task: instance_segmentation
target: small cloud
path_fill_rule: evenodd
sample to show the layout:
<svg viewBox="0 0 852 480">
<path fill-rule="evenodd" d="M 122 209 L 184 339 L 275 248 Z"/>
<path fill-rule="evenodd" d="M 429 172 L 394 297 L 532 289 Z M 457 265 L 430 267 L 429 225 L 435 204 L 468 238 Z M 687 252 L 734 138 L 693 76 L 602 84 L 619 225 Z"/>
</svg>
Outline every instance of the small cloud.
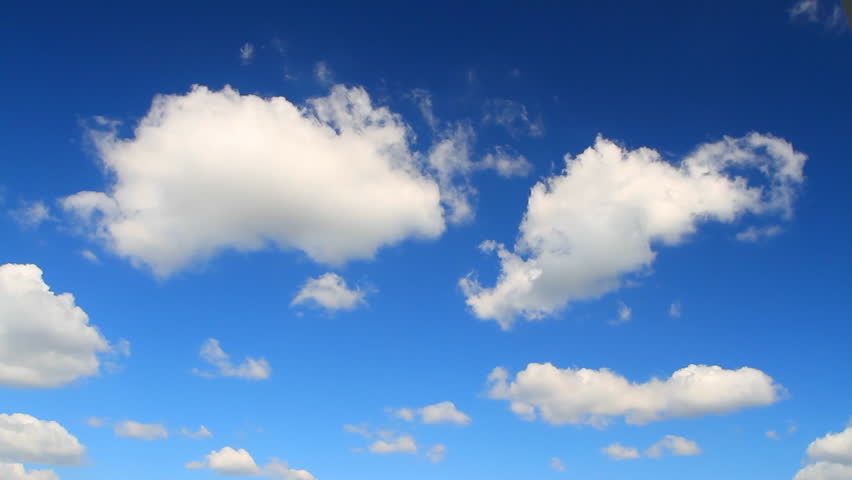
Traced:
<svg viewBox="0 0 852 480">
<path fill-rule="evenodd" d="M 246 42 L 240 49 L 240 58 L 243 65 L 250 64 L 253 59 L 255 55 L 255 49 L 253 44 Z"/>
<path fill-rule="evenodd" d="M 403 453 L 412 454 L 417 452 L 417 447 L 415 439 L 410 435 L 401 435 L 395 438 L 390 438 L 386 440 L 380 440 L 373 443 L 368 448 L 371 453 L 380 454 L 386 454 Z"/>
<path fill-rule="evenodd" d="M 195 369 L 192 372 L 200 376 L 210 378 L 218 376 L 231 377 L 236 377 L 251 380 L 264 380 L 270 377 L 271 373 L 271 368 L 268 362 L 262 358 L 258 359 L 247 357 L 240 365 L 234 365 L 231 361 L 229 355 L 223 351 L 217 339 L 209 338 L 203 344 L 200 351 L 200 356 L 208 363 L 216 367 L 216 371 L 212 372 Z"/>
<path fill-rule="evenodd" d="M 618 305 L 618 318 L 609 322 L 611 326 L 612 325 L 620 325 L 626 323 L 630 321 L 632 316 L 632 309 L 623 302 L 619 300 Z"/>
<path fill-rule="evenodd" d="M 560 458 L 556 457 L 552 457 L 550 461 L 550 467 L 555 471 L 560 472 L 564 472 L 566 471 L 566 467 L 564 463 Z"/>
<path fill-rule="evenodd" d="M 828 2 L 832 5 L 827 5 L 821 4 L 820 0 L 798 0 L 792 7 L 788 9 L 789 18 L 793 21 L 801 21 L 809 23 L 820 24 L 829 30 L 840 31 L 844 31 L 848 30 L 848 23 L 842 7 L 838 2 Z"/>
<path fill-rule="evenodd" d="M 409 422 L 414 421 L 416 416 L 419 416 L 422 423 L 427 424 L 442 424 L 446 423 L 460 425 L 469 425 L 472 419 L 466 414 L 457 409 L 453 402 L 445 401 L 430 405 L 416 409 L 407 408 L 391 409 L 387 409 L 389 414 L 395 417 Z"/>
<path fill-rule="evenodd" d="M 623 446 L 618 443 L 614 443 L 600 450 L 611 459 L 618 461 L 641 458 L 637 448 Z"/>
<path fill-rule="evenodd" d="M 95 428 L 101 428 L 105 426 L 109 423 L 109 419 L 104 417 L 90 417 L 85 420 L 88 427 Z"/>
<path fill-rule="evenodd" d="M 410 96 L 416 104 L 421 114 L 424 118 L 429 126 L 433 131 L 437 130 L 439 122 L 433 111 L 433 106 L 431 93 L 424 89 L 415 89 L 410 92 Z"/>
<path fill-rule="evenodd" d="M 446 456 L 447 452 L 447 447 L 442 444 L 438 444 L 430 448 L 426 453 L 426 455 L 432 463 L 438 463 L 444 460 Z"/>
<path fill-rule="evenodd" d="M 100 261 L 96 254 L 91 251 L 91 250 L 85 249 L 79 252 L 82 257 L 91 262 L 96 264 L 100 263 Z"/>
<path fill-rule="evenodd" d="M 202 469 L 206 468 L 222 475 L 239 476 L 243 475 L 247 476 L 260 474 L 261 471 L 248 451 L 244 449 L 235 449 L 229 446 L 227 446 L 218 451 L 212 451 L 206 456 L 204 461 L 193 461 L 186 464 L 186 469 Z"/>
<path fill-rule="evenodd" d="M 134 421 L 128 420 L 115 423 L 114 432 L 118 437 L 130 438 L 149 441 L 166 439 L 169 435 L 167 430 L 163 424 L 146 424 Z"/>
<path fill-rule="evenodd" d="M 482 161 L 476 164 L 478 169 L 492 169 L 496 171 L 498 175 L 505 178 L 518 177 L 525 177 L 532 171 L 533 165 L 522 155 L 516 155 L 509 153 L 505 147 L 496 146 L 494 152 L 486 154 Z"/>
<path fill-rule="evenodd" d="M 678 301 L 679 302 L 674 302 L 670 305 L 669 310 L 669 316 L 673 318 L 680 318 L 682 314 L 682 307 L 680 302 Z"/>
<path fill-rule="evenodd" d="M 10 212 L 11 216 L 24 228 L 36 228 L 43 222 L 51 219 L 49 208 L 42 201 L 34 201 L 36 202 L 25 203 L 19 208 Z"/>
<path fill-rule="evenodd" d="M 509 134 L 516 138 L 521 136 L 542 137 L 545 132 L 543 123 L 541 119 L 532 120 L 525 105 L 519 102 L 507 99 L 498 99 L 487 100 L 484 106 L 483 123 L 501 126 L 507 130 Z"/>
<path fill-rule="evenodd" d="M 765 436 L 770 439 L 776 440 L 780 438 L 779 434 L 774 430 L 769 430 L 765 432 Z"/>
<path fill-rule="evenodd" d="M 320 83 L 325 85 L 329 85 L 333 83 L 333 75 L 331 69 L 325 61 L 320 61 L 315 64 L 314 69 L 314 76 L 316 80 Z"/>
<path fill-rule="evenodd" d="M 761 239 L 774 237 L 782 233 L 783 229 L 777 225 L 772 225 L 765 227 L 750 227 L 736 235 L 736 239 L 743 242 L 756 242 Z"/>
<path fill-rule="evenodd" d="M 509 76 L 512 78 L 519 78 L 521 77 L 521 73 L 520 69 L 516 68 L 512 68 L 509 72 Z"/>
<path fill-rule="evenodd" d="M 188 438 L 197 439 L 209 438 L 212 437 L 212 433 L 202 424 L 197 431 L 191 431 L 184 427 L 182 428 L 180 434 Z"/>
<path fill-rule="evenodd" d="M 291 306 L 307 303 L 312 303 L 329 311 L 344 310 L 351 310 L 365 303 L 364 298 L 367 292 L 357 287 L 353 289 L 348 288 L 346 281 L 337 274 L 329 272 L 315 278 L 309 278 L 297 295 L 291 302 Z"/>
<path fill-rule="evenodd" d="M 373 436 L 369 429 L 368 424 L 354 425 L 350 424 L 346 424 L 343 428 L 345 432 L 357 434 L 367 439 L 371 438 Z"/>
<path fill-rule="evenodd" d="M 646 450 L 646 456 L 653 458 L 658 458 L 664 455 L 667 451 L 676 456 L 692 456 L 700 454 L 702 451 L 698 444 L 683 437 L 672 435 L 667 435 L 662 439 Z"/>
<path fill-rule="evenodd" d="M 113 351 L 117 354 L 126 357 L 131 357 L 131 346 L 130 342 L 126 339 L 120 339 L 113 347 Z"/>
</svg>

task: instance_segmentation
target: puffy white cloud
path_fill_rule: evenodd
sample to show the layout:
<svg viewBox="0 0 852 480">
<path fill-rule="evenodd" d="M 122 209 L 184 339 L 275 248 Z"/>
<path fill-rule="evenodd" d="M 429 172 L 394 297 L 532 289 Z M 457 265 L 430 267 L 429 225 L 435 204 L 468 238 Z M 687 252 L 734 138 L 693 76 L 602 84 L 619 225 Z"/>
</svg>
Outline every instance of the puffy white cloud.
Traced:
<svg viewBox="0 0 852 480">
<path fill-rule="evenodd" d="M 810 459 L 816 461 L 824 461 L 848 465 L 852 465 L 852 425 L 841 432 L 837 433 L 830 433 L 812 442 L 807 449 L 807 454 Z"/>
<path fill-rule="evenodd" d="M 353 289 L 348 288 L 346 281 L 339 275 L 329 272 L 315 278 L 309 278 L 297 295 L 292 301 L 290 305 L 297 305 L 307 303 L 313 303 L 329 311 L 342 310 L 351 310 L 363 304 L 366 292 L 357 287 Z"/>
<path fill-rule="evenodd" d="M 216 367 L 216 372 L 205 371 L 198 369 L 194 369 L 193 372 L 198 375 L 208 377 L 220 376 L 233 377 L 237 377 L 250 380 L 261 380 L 268 379 L 271 374 L 271 368 L 268 362 L 262 358 L 258 359 L 247 357 L 240 365 L 235 365 L 231 362 L 230 357 L 220 346 L 219 341 L 213 338 L 208 338 L 202 345 L 200 352 L 200 356 L 208 363 Z"/>
<path fill-rule="evenodd" d="M 190 462 L 186 467 L 193 469 L 206 467 L 220 474 L 237 476 L 240 475 L 258 475 L 261 471 L 248 451 L 244 449 L 234 449 L 229 446 L 227 446 L 218 451 L 211 451 L 206 457 L 204 462 Z"/>
<path fill-rule="evenodd" d="M 249 252 L 274 247 L 305 252 L 315 262 L 336 265 L 355 259 L 370 259 L 379 248 L 411 238 L 437 238 L 445 228 L 438 184 L 423 172 L 422 159 L 409 148 L 409 129 L 399 116 L 384 107 L 374 107 L 367 92 L 360 88 L 333 87 L 328 96 L 310 99 L 302 108 L 281 97 L 264 98 L 241 94 L 228 86 L 219 92 L 197 85 L 186 95 L 157 95 L 148 114 L 138 123 L 132 138 L 118 138 L 114 130 L 92 132 L 98 154 L 114 183 L 104 192 L 83 191 L 62 199 L 63 208 L 78 215 L 91 233 L 115 253 L 164 277 L 227 249 Z"/>
<path fill-rule="evenodd" d="M 287 480 L 316 480 L 316 477 L 308 471 L 303 469 L 293 469 L 289 467 L 287 462 L 278 459 L 274 459 L 264 467 L 265 476 L 276 479 Z"/>
<path fill-rule="evenodd" d="M 243 64 L 249 64 L 253 59 L 255 54 L 255 50 L 253 44 L 249 43 L 245 43 L 240 49 L 240 57 Z"/>
<path fill-rule="evenodd" d="M 636 459 L 640 458 L 640 453 L 636 448 L 623 446 L 618 443 L 614 443 L 600 450 L 611 459 L 619 461 L 623 460 Z"/>
<path fill-rule="evenodd" d="M 647 449 L 645 453 L 648 457 L 654 458 L 663 456 L 666 452 L 670 452 L 674 456 L 691 456 L 700 454 L 702 451 L 698 444 L 683 437 L 672 435 L 666 435 L 664 438 Z"/>
<path fill-rule="evenodd" d="M 745 242 L 756 242 L 763 238 L 770 238 L 779 235 L 784 230 L 778 225 L 772 225 L 764 227 L 757 227 L 751 226 L 741 232 L 737 233 L 736 238 L 737 240 Z"/>
<path fill-rule="evenodd" d="M 181 429 L 181 434 L 186 437 L 196 439 L 208 438 L 212 437 L 212 433 L 202 424 L 197 431 L 192 431 L 186 428 L 185 427 Z"/>
<path fill-rule="evenodd" d="M 370 452 L 378 454 L 407 453 L 417 453 L 417 447 L 415 439 L 409 435 L 400 435 L 394 438 L 389 438 L 385 440 L 379 440 L 370 445 L 368 448 Z"/>
<path fill-rule="evenodd" d="M 0 414 L 0 462 L 19 462 L 58 465 L 71 465 L 80 463 L 86 449 L 79 441 L 57 422 L 40 420 L 30 415 L 19 413 L 9 414 Z"/>
<path fill-rule="evenodd" d="M 438 463 L 442 461 L 446 458 L 447 452 L 447 447 L 442 444 L 437 444 L 430 448 L 425 454 L 429 460 L 433 463 Z"/>
<path fill-rule="evenodd" d="M 512 136 L 517 137 L 526 135 L 536 137 L 544 136 L 544 127 L 540 117 L 534 121 L 530 119 L 530 116 L 525 105 L 516 101 L 505 99 L 491 99 L 486 102 L 484 108 L 483 122 L 501 126 L 507 130 Z"/>
<path fill-rule="evenodd" d="M 491 398 L 509 400 L 512 412 L 527 420 L 533 420 L 538 417 L 551 424 L 588 424 L 605 427 L 613 417 L 623 416 L 628 424 L 641 424 L 673 418 L 696 417 L 713 414 L 719 415 L 750 407 L 771 405 L 780 399 L 783 388 L 762 371 L 748 367 L 730 370 L 717 366 L 693 365 L 677 370 L 666 380 L 654 378 L 644 383 L 635 383 L 608 369 L 560 369 L 549 363 L 530 363 L 510 381 L 508 371 L 501 367 L 495 368 L 489 376 L 490 389 L 488 394 Z"/>
<path fill-rule="evenodd" d="M 99 371 L 98 353 L 110 351 L 109 344 L 94 326 L 90 326 L 88 316 L 76 303 L 71 293 L 55 294 L 43 280 L 42 271 L 38 266 L 29 264 L 0 264 L 0 385 L 19 387 L 58 387 L 82 377 L 96 375 Z"/>
<path fill-rule="evenodd" d="M 166 427 L 161 424 L 146 424 L 130 420 L 117 422 L 114 428 L 114 432 L 117 436 L 143 440 L 159 440 L 168 438 L 169 435 Z"/>
<path fill-rule="evenodd" d="M 848 465 L 836 463 L 821 461 L 806 466 L 796 473 L 793 480 L 848 480 L 852 479 L 852 465 Z"/>
<path fill-rule="evenodd" d="M 21 463 L 6 463 L 0 462 L 0 477 L 4 480 L 59 480 L 59 477 L 51 470 L 33 470 L 27 471 Z"/>
<path fill-rule="evenodd" d="M 732 222 L 746 213 L 791 215 L 797 187 L 804 181 L 802 170 L 807 157 L 795 151 L 790 143 L 770 135 L 752 133 L 742 138 L 726 137 L 718 142 L 701 145 L 677 165 L 665 162 L 657 151 L 645 147 L 629 151 L 617 144 L 599 136 L 593 145 L 575 158 L 567 157 L 564 172 L 537 183 L 532 189 L 517 241 L 512 250 L 495 241 L 484 241 L 480 247 L 482 251 L 496 253 L 500 262 L 500 272 L 495 287 L 483 287 L 472 272 L 459 281 L 469 305 L 476 317 L 497 321 L 502 328 L 509 329 L 518 318 L 537 320 L 559 311 L 572 301 L 595 298 L 620 287 L 622 275 L 648 268 L 655 258 L 654 244 L 677 245 L 705 221 Z M 732 170 L 755 172 L 750 178 L 736 175 Z"/>
<path fill-rule="evenodd" d="M 36 202 L 27 203 L 15 210 L 11 211 L 12 217 L 20 224 L 24 227 L 36 227 L 45 221 L 51 218 L 49 209 L 42 201 L 34 201 Z"/>
<path fill-rule="evenodd" d="M 408 421 L 414 421 L 415 417 L 419 416 L 423 424 L 431 424 L 450 423 L 460 425 L 467 425 L 471 423 L 471 418 L 466 414 L 457 409 L 454 403 L 449 401 L 444 401 L 435 404 L 415 409 L 407 408 L 393 409 L 389 409 L 389 413 L 398 418 Z"/>
<path fill-rule="evenodd" d="M 623 302 L 619 301 L 618 304 L 618 318 L 609 323 L 613 325 L 617 325 L 629 322 L 632 316 L 632 309 Z"/>
<path fill-rule="evenodd" d="M 556 457 L 552 457 L 550 462 L 550 466 L 553 470 L 558 472 L 562 472 L 566 471 L 566 467 L 564 463 L 560 458 Z"/>
</svg>

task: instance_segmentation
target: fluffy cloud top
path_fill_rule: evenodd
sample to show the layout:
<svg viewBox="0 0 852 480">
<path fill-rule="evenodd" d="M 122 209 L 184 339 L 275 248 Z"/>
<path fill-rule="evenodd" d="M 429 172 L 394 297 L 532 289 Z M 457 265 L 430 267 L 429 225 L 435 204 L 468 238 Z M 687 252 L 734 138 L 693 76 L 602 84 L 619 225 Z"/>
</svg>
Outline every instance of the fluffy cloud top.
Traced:
<svg viewBox="0 0 852 480">
<path fill-rule="evenodd" d="M 795 475 L 794 480 L 847 480 L 852 479 L 852 426 L 848 426 L 844 431 L 837 433 L 830 433 L 813 441 L 808 447 L 807 452 L 809 462 L 813 462 L 802 469 Z"/>
<path fill-rule="evenodd" d="M 313 261 L 338 265 L 352 259 L 370 259 L 380 247 L 395 244 L 412 237 L 435 238 L 445 230 L 438 184 L 421 172 L 418 156 L 409 149 L 408 128 L 399 116 L 384 107 L 375 107 L 364 89 L 335 86 L 328 96 L 309 100 L 306 107 L 298 107 L 282 97 L 265 98 L 241 94 L 228 86 L 219 92 L 197 85 L 186 95 L 163 95 L 155 98 L 148 114 L 137 125 L 132 138 L 118 138 L 115 131 L 93 133 L 100 160 L 115 181 L 106 192 L 80 192 L 62 200 L 63 208 L 80 216 L 112 251 L 165 276 L 226 249 L 254 251 L 272 246 L 305 252 Z"/>
<path fill-rule="evenodd" d="M 495 368 L 489 376 L 490 389 L 488 393 L 491 398 L 509 400 L 512 411 L 526 420 L 534 420 L 538 415 L 546 422 L 557 425 L 568 424 L 589 424 L 604 427 L 613 417 L 624 416 L 626 423 L 643 424 L 670 418 L 695 417 L 711 414 L 723 414 L 745 408 L 770 405 L 778 400 L 783 388 L 762 371 L 747 367 L 734 370 L 724 369 L 718 366 L 690 365 L 674 372 L 670 378 L 663 380 L 654 378 L 644 383 L 635 383 L 607 369 L 560 369 L 551 364 L 531 363 L 510 381 L 508 372 L 501 367 Z"/>
<path fill-rule="evenodd" d="M 663 439 L 656 443 L 646 450 L 646 456 L 654 458 L 661 457 L 668 452 L 676 456 L 691 456 L 700 454 L 702 451 L 696 442 L 687 439 L 683 437 L 672 435 L 666 435 Z"/>
<path fill-rule="evenodd" d="M 287 462 L 275 459 L 264 467 L 264 471 L 265 475 L 271 478 L 285 480 L 316 480 L 316 477 L 308 471 L 303 469 L 294 469 L 289 467 Z"/>
<path fill-rule="evenodd" d="M 5 414 L 0 414 L 0 462 L 20 462 L 56 465 L 70 465 L 80 463 L 86 448 L 72 435 L 57 422 L 40 420 L 27 414 L 16 413 L 11 415 Z"/>
<path fill-rule="evenodd" d="M 307 303 L 314 303 L 329 311 L 342 310 L 351 310 L 364 303 L 365 292 L 358 288 L 350 289 L 342 277 L 334 273 L 328 272 L 316 278 L 309 278 L 290 305 L 297 305 Z"/>
<path fill-rule="evenodd" d="M 28 472 L 21 463 L 4 463 L 0 462 L 0 477 L 4 480 L 59 480 L 59 477 L 51 470 L 32 470 Z"/>
<path fill-rule="evenodd" d="M 618 443 L 614 443 L 600 450 L 611 459 L 619 461 L 640 458 L 640 453 L 636 448 L 623 446 Z"/>
<path fill-rule="evenodd" d="M 114 428 L 114 432 L 117 436 L 143 440 L 159 440 L 168 438 L 168 432 L 164 425 L 158 424 L 146 424 L 134 421 L 128 420 L 126 421 L 117 422 Z"/>
<path fill-rule="evenodd" d="M 257 359 L 248 357 L 240 364 L 234 365 L 230 359 L 230 357 L 221 347 L 218 340 L 213 338 L 208 338 L 203 344 L 200 351 L 200 356 L 207 362 L 217 368 L 215 372 L 204 371 L 197 369 L 192 370 L 198 375 L 208 377 L 220 376 L 237 377 L 252 380 L 263 380 L 269 378 L 271 374 L 271 368 L 268 362 L 264 358 Z"/>
<path fill-rule="evenodd" d="M 409 435 L 400 435 L 395 438 L 391 438 L 384 440 L 379 440 L 370 445 L 368 448 L 370 452 L 378 454 L 407 453 L 417 453 L 417 447 L 415 439 Z"/>
<path fill-rule="evenodd" d="M 432 424 L 449 423 L 461 425 L 467 425 L 471 423 L 470 417 L 466 414 L 457 409 L 453 402 L 445 401 L 417 409 L 403 408 L 391 411 L 391 413 L 398 418 L 408 421 L 413 421 L 418 415 L 424 424 Z"/>
<path fill-rule="evenodd" d="M 222 474 L 229 475 L 254 475 L 260 473 L 260 470 L 249 452 L 244 449 L 240 449 L 236 450 L 231 447 L 227 446 L 220 450 L 210 452 L 206 457 L 206 466 L 210 469 Z"/>
<path fill-rule="evenodd" d="M 718 142 L 701 145 L 677 165 L 664 161 L 658 152 L 649 148 L 629 150 L 602 137 L 574 159 L 566 155 L 565 171 L 536 184 L 531 191 L 517 242 L 512 250 L 494 241 L 483 242 L 480 248 L 486 252 L 496 252 L 500 262 L 500 274 L 494 287 L 483 287 L 472 273 L 460 280 L 468 305 L 477 317 L 496 321 L 506 330 L 518 319 L 536 320 L 560 311 L 568 302 L 597 297 L 619 287 L 622 276 L 651 266 L 655 257 L 654 244 L 676 245 L 696 230 L 702 221 L 732 222 L 745 213 L 791 215 L 797 187 L 803 182 L 804 154 L 795 151 L 790 143 L 770 135 L 753 133 L 741 138 L 726 137 Z M 735 172 L 749 171 L 749 177 L 739 176 Z"/>
<path fill-rule="evenodd" d="M 0 385 L 19 387 L 59 387 L 81 377 L 96 375 L 99 371 L 98 353 L 111 350 L 108 344 L 95 327 L 90 325 L 88 316 L 76 303 L 71 293 L 55 294 L 43 280 L 41 270 L 37 265 L 6 264 L 0 266 Z"/>
<path fill-rule="evenodd" d="M 186 437 L 194 439 L 199 439 L 208 438 L 212 437 L 212 433 L 202 424 L 197 431 L 191 431 L 185 427 L 181 429 L 181 434 Z"/>
</svg>

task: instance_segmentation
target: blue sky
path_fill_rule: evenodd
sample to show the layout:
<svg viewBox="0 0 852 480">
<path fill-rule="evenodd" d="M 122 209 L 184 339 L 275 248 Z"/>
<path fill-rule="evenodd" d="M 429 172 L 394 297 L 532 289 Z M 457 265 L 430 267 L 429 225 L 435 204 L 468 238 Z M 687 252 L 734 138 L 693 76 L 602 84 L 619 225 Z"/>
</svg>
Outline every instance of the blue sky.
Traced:
<svg viewBox="0 0 852 480">
<path fill-rule="evenodd" d="M 12 480 L 275 478 L 292 480 L 581 478 L 596 479 L 722 478 L 828 480 L 852 478 L 850 211 L 850 32 L 839 5 L 825 0 L 794 2 L 658 2 L 651 6 L 606 2 L 464 5 L 460 3 L 291 5 L 10 6 L 0 22 L 4 98 L 0 125 L 0 478 Z"/>
</svg>

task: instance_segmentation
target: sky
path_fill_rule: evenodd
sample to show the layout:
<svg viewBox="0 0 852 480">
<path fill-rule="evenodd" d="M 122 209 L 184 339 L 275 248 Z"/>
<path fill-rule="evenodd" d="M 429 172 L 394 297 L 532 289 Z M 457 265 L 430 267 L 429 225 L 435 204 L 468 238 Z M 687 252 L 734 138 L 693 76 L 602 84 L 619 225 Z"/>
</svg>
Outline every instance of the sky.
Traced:
<svg viewBox="0 0 852 480">
<path fill-rule="evenodd" d="M 850 227 L 852 36 L 842 5 L 826 0 L 722 2 L 335 3 L 9 4 L 0 20 L 3 96 L 0 125 L 0 480 L 272 478 L 288 480 L 465 479 L 852 479 L 852 257 Z"/>
</svg>

